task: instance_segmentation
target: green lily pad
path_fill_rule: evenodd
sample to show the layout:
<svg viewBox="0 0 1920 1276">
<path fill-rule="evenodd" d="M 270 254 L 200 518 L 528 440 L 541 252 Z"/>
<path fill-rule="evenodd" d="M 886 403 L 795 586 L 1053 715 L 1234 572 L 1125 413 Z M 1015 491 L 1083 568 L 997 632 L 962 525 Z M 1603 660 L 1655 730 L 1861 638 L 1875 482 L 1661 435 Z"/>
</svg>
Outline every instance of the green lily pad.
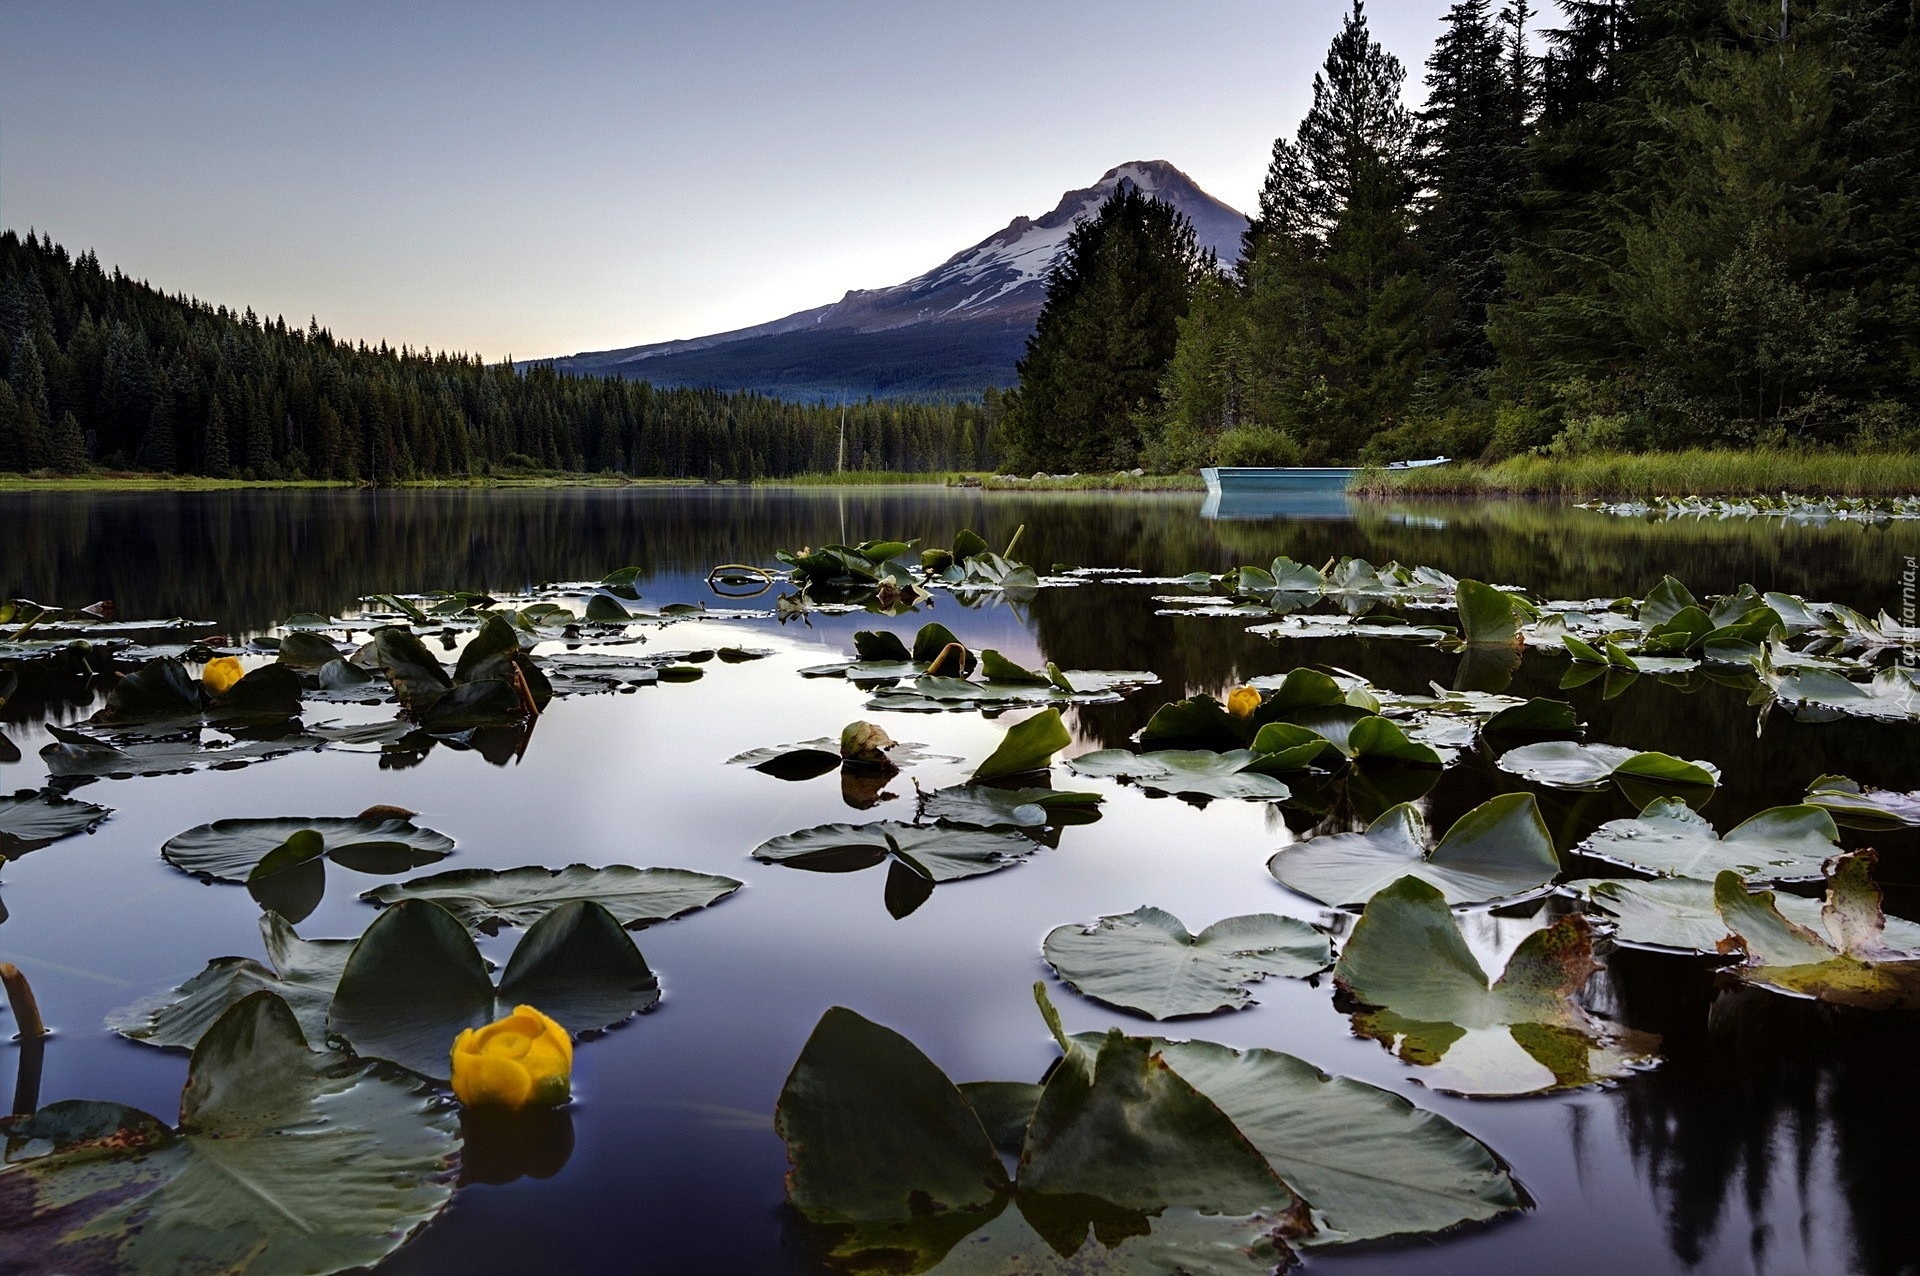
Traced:
<svg viewBox="0 0 1920 1276">
<path fill-rule="evenodd" d="M 1122 748 L 1093 752 L 1068 760 L 1068 768 L 1079 774 L 1113 778 L 1134 783 L 1150 790 L 1192 797 L 1283 801 L 1292 794 L 1288 786 L 1274 777 L 1252 769 L 1260 757 L 1243 748 L 1221 753 L 1204 750 L 1162 750 L 1138 754 Z"/>
<path fill-rule="evenodd" d="M 1344 946 L 1334 972 L 1336 986 L 1365 1007 L 1352 1016 L 1355 1033 L 1378 1041 L 1415 1069 L 1416 1078 L 1434 1089 L 1473 1096 L 1524 1095 L 1585 1086 L 1617 1078 L 1654 1057 L 1659 1039 L 1594 1017 L 1574 1000 L 1595 970 L 1590 924 L 1581 914 L 1566 917 L 1524 939 L 1497 981 L 1490 981 L 1463 938 L 1440 890 L 1409 876 L 1372 896 Z"/>
<path fill-rule="evenodd" d="M 453 840 L 440 832 L 415 826 L 408 817 L 283 817 L 222 820 L 190 829 L 168 840 L 161 848 L 162 857 L 182 870 L 212 881 L 254 882 L 323 856 L 356 871 L 378 873 L 404 872 L 442 859 L 454 848 Z"/>
<path fill-rule="evenodd" d="M 66 797 L 50 790 L 40 791 L 24 789 L 9 796 L 0 796 L 0 859 L 15 858 L 64 838 L 92 831 L 112 813 L 109 808 Z"/>
<path fill-rule="evenodd" d="M 875 866 L 891 858 L 932 883 L 951 881 L 997 871 L 1018 861 L 1034 849 L 1034 843 L 1016 833 L 905 824 L 890 820 L 861 825 L 841 823 L 824 825 L 769 839 L 752 852 L 755 859 L 818 872 L 849 872 Z"/>
<path fill-rule="evenodd" d="M 791 1169 L 787 1179 L 788 1198 L 812 1223 L 838 1232 L 833 1256 L 854 1271 L 869 1268 L 862 1255 L 906 1257 L 903 1270 L 925 1271 L 959 1240 L 999 1211 L 1009 1186 L 1006 1173 L 976 1113 L 944 1073 L 906 1038 L 838 1005 L 823 1014 L 788 1076 L 775 1111 L 775 1128 L 787 1146 Z"/>
<path fill-rule="evenodd" d="M 159 993 L 109 1015 L 108 1026 L 129 1039 L 164 1048 L 192 1049 L 223 1013 L 257 991 L 272 991 L 291 1009 L 308 1042 L 317 1049 L 326 1046 L 326 1019 L 343 969 L 356 941 L 349 939 L 303 940 L 280 914 L 268 910 L 260 915 L 260 929 L 270 965 L 240 957 L 219 957 L 181 986 Z"/>
<path fill-rule="evenodd" d="M 1809 785 L 1806 803 L 1828 811 L 1838 823 L 1852 828 L 1876 831 L 1889 831 L 1900 828 L 1920 826 L 1920 792 L 1901 792 L 1865 787 L 1843 776 L 1823 775 Z"/>
<path fill-rule="evenodd" d="M 1425 824 L 1416 807 L 1403 803 L 1386 812 L 1361 833 L 1323 835 L 1286 847 L 1269 858 L 1269 872 L 1283 885 L 1331 907 L 1354 909 L 1403 877 L 1417 878 L 1439 892 L 1449 905 L 1462 905 L 1522 895 L 1545 887 L 1560 871 L 1559 858 L 1533 795 L 1518 793 L 1498 796 L 1462 815 L 1430 851 Z"/>
<path fill-rule="evenodd" d="M 1466 1222 L 1481 1221 L 1524 1208 L 1525 1198 L 1501 1162 L 1487 1147 L 1441 1115 L 1418 1108 L 1402 1096 L 1351 1078 L 1329 1075 L 1298 1057 L 1265 1049 L 1237 1050 L 1207 1041 L 1172 1042 L 1154 1038 L 1153 1044 L 1167 1064 L 1223 1110 L 1266 1157 L 1279 1176 L 1312 1206 L 1323 1223 L 1321 1233 L 1303 1239 L 1304 1244 L 1334 1244 L 1435 1232 Z M 1077 1034 L 1073 1040 L 1091 1049 L 1099 1042 L 1098 1034 Z"/>
<path fill-rule="evenodd" d="M 178 773 L 210 768 L 225 769 L 324 746 L 321 738 L 303 734 L 270 739 L 242 739 L 229 741 L 161 740 L 111 744 L 86 734 L 49 724 L 44 727 L 54 740 L 39 750 L 51 777 L 64 779 L 145 776 Z"/>
<path fill-rule="evenodd" d="M 1456 603 L 1460 621 L 1462 642 L 1475 646 L 1492 645 L 1513 646 L 1519 642 L 1518 617 L 1514 595 L 1473 580 L 1460 580 L 1456 588 Z"/>
<path fill-rule="evenodd" d="M 1652 880 L 1630 879 L 1581 879 L 1564 884 L 1563 889 L 1609 919 L 1614 927 L 1614 942 L 1628 946 L 1705 955 L 1719 954 L 1730 933 L 1715 901 L 1715 882 L 1693 878 L 1670 877 Z M 1821 900 L 1783 893 L 1772 896 L 1775 909 L 1789 922 L 1835 942 L 1835 938 L 1827 929 Z M 1920 923 L 1887 916 L 1884 933 L 1887 944 L 1902 950 L 1920 952 Z"/>
<path fill-rule="evenodd" d="M 1720 837 L 1709 822 L 1678 799 L 1666 798 L 1650 803 L 1637 818 L 1612 821 L 1599 829 L 1577 848 L 1595 858 L 1660 875 L 1710 880 L 1726 869 L 1758 882 L 1819 880 L 1824 862 L 1839 851 L 1839 831 L 1830 813 L 1811 805 L 1777 807 L 1760 812 Z"/>
<path fill-rule="evenodd" d="M 0 1172 L 0 1201 L 10 1225 L 0 1231 L 0 1267 L 24 1271 L 294 1271 L 324 1273 L 375 1266 L 443 1208 L 451 1198 L 459 1135 L 455 1113 L 412 1078 L 384 1065 L 310 1050 L 291 1011 L 269 992 L 241 1000 L 212 1026 L 194 1051 L 177 1130 L 136 1109 L 109 1103 L 67 1101 L 1 1121 L 7 1160 Z"/>
<path fill-rule="evenodd" d="M 1158 708 L 1138 737 L 1141 744 L 1148 747 L 1226 750 L 1249 747 L 1263 727 L 1303 711 L 1347 705 L 1347 692 L 1333 678 L 1317 670 L 1296 667 L 1265 695 L 1258 706 L 1244 717 L 1232 714 L 1214 697 L 1202 694 Z"/>
<path fill-rule="evenodd" d="M 493 934 L 504 926 L 527 927 L 557 907 L 576 901 L 591 901 L 604 907 L 624 928 L 637 929 L 712 905 L 742 887 L 737 879 L 676 868 L 639 868 L 623 865 L 595 868 L 578 863 L 561 869 L 526 867 L 507 870 L 456 870 L 384 885 L 363 893 L 362 898 L 386 906 L 408 899 L 429 899 L 448 910 L 470 928 Z"/>
<path fill-rule="evenodd" d="M 1143 907 L 1128 914 L 1102 917 L 1094 926 L 1065 925 L 1050 931 L 1043 944 L 1044 957 L 1062 981 L 1084 996 L 1158 1020 L 1241 1009 L 1253 1001 L 1247 984 L 1270 976 L 1303 978 L 1326 968 L 1332 961 L 1331 941 L 1302 920 L 1270 914 L 1239 916 L 1216 922 L 1195 937 L 1176 917 L 1157 908 Z"/>
<path fill-rule="evenodd" d="M 429 899 L 409 899 L 377 915 L 346 960 L 328 1016 L 327 1032 L 345 1038 L 360 1056 L 386 1059 L 430 1078 L 446 1078 L 452 1042 L 461 1030 L 490 1022 L 519 1003 L 532 1004 L 574 1034 L 603 1030 L 659 1002 L 659 983 L 627 933 L 606 909 L 590 901 L 572 900 L 545 913 L 522 936 L 496 991 L 471 934 L 456 916 Z"/>
<path fill-rule="evenodd" d="M 1872 882 L 1873 851 L 1863 851 L 1835 857 L 1822 914 L 1827 937 L 1783 917 L 1772 892 L 1750 893 L 1737 874 L 1728 871 L 1715 878 L 1714 900 L 1731 935 L 1720 948 L 1741 958 L 1731 972 L 1743 982 L 1794 995 L 1869 1010 L 1920 1008 L 1920 952 L 1896 949 L 1887 942 L 1879 888 Z"/>
<path fill-rule="evenodd" d="M 971 778 L 975 782 L 1005 778 L 1047 768 L 1057 752 L 1071 744 L 1072 738 L 1063 723 L 1057 709 L 1046 709 L 1012 726 L 992 753 L 976 769 Z"/>
<path fill-rule="evenodd" d="M 1303 613 L 1287 616 L 1277 621 L 1249 627 L 1247 633 L 1273 639 L 1362 638 L 1405 640 L 1427 643 L 1439 642 L 1455 636 L 1450 627 L 1417 624 L 1392 616 Z"/>
<path fill-rule="evenodd" d="M 1920 719 L 1920 678 L 1910 669 L 1898 665 L 1880 669 L 1866 682 L 1853 682 L 1839 673 L 1819 668 L 1778 670 L 1763 662 L 1760 672 L 1776 701 L 1795 708 L 1799 717 L 1819 721 L 1849 716 L 1891 720 Z"/>
<path fill-rule="evenodd" d="M 1517 747 L 1499 756 L 1498 767 L 1535 783 L 1563 789 L 1598 789 L 1610 781 L 1633 782 L 1656 787 L 1712 788 L 1718 785 L 1720 771 L 1710 763 L 1683 760 L 1664 753 L 1644 752 L 1603 744 L 1583 744 L 1570 741 L 1549 741 Z"/>
<path fill-rule="evenodd" d="M 1005 788 L 984 784 L 956 785 L 918 795 L 918 818 L 952 826 L 984 828 L 1028 828 L 1093 822 L 1100 817 L 1099 806 L 1104 800 L 1100 794 L 1039 788 Z"/>
</svg>

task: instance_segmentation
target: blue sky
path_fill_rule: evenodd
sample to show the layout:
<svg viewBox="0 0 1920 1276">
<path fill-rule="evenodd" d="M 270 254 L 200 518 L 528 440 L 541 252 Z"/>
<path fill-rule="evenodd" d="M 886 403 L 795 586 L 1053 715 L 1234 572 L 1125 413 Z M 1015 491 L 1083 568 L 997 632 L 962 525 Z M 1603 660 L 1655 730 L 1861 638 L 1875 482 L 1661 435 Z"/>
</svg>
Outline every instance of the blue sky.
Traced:
<svg viewBox="0 0 1920 1276">
<path fill-rule="evenodd" d="M 164 288 L 302 321 L 314 314 L 341 336 L 532 358 L 737 328 L 908 277 L 1129 159 L 1168 159 L 1228 204 L 1252 206 L 1274 137 L 1295 127 L 1347 0 L 916 2 L 703 0 L 691 3 L 94 3 L 89 0 L 9 0 L 0 12 L 0 224 L 40 230 Z M 1372 28 L 1417 79 L 1447 0 L 1373 0 Z"/>
</svg>

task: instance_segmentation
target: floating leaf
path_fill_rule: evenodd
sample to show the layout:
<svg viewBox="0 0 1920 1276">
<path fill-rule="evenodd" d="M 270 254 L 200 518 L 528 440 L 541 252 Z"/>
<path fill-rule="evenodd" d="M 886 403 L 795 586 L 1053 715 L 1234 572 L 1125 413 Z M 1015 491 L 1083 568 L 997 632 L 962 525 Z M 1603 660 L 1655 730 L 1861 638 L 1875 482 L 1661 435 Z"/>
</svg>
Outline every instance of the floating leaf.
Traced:
<svg viewBox="0 0 1920 1276">
<path fill-rule="evenodd" d="M 1157 908 L 1142 907 L 1129 914 L 1102 917 L 1094 926 L 1063 925 L 1050 932 L 1043 943 L 1044 956 L 1061 980 L 1085 996 L 1159 1020 L 1243 1008 L 1253 1000 L 1247 984 L 1269 976 L 1302 978 L 1325 968 L 1332 960 L 1330 940 L 1303 921 L 1271 914 L 1231 917 L 1215 923 L 1195 937 L 1177 918 Z"/>
<path fill-rule="evenodd" d="M 1100 794 L 1037 788 L 1005 788 L 984 784 L 966 784 L 920 794 L 918 817 L 947 825 L 983 828 L 1037 828 L 1042 826 L 1087 823 L 1099 819 Z"/>
<path fill-rule="evenodd" d="M 1920 677 L 1911 669 L 1896 665 L 1878 670 L 1867 683 L 1856 683 L 1831 670 L 1808 668 L 1780 671 L 1763 661 L 1760 672 L 1775 699 L 1798 709 L 1799 716 L 1812 720 L 1830 720 L 1841 715 L 1895 720 L 1920 718 Z"/>
<path fill-rule="evenodd" d="M 140 1111 L 109 1103 L 69 1101 L 1 1121 L 8 1161 L 0 1173 L 0 1197 L 10 1224 L 0 1231 L 0 1267 L 23 1271 L 292 1271 L 324 1273 L 375 1266 L 450 1200 L 459 1141 L 455 1114 L 413 1079 L 383 1065 L 310 1050 L 286 1004 L 270 993 L 256 993 L 233 1007 L 205 1034 L 193 1055 L 177 1131 Z"/>
<path fill-rule="evenodd" d="M 1718 953 L 1730 933 L 1715 901 L 1715 882 L 1679 876 L 1651 880 L 1629 879 L 1584 879 L 1566 883 L 1563 889 L 1605 915 L 1614 925 L 1614 942 L 1628 946 L 1711 955 Z M 1834 941 L 1827 929 L 1820 900 L 1782 893 L 1773 896 L 1773 905 L 1787 921 Z M 1887 942 L 1898 949 L 1920 951 L 1920 923 L 1888 916 L 1885 928 Z"/>
<path fill-rule="evenodd" d="M 328 1018 L 327 1031 L 345 1038 L 360 1055 L 390 1060 L 430 1078 L 446 1078 L 452 1040 L 461 1030 L 489 1022 L 518 1003 L 533 1004 L 574 1034 L 604 1029 L 656 1004 L 660 986 L 630 937 L 606 909 L 590 901 L 571 901 L 546 912 L 522 936 L 496 993 L 474 940 L 460 920 L 431 900 L 410 898 L 385 910 L 371 923 L 345 962 Z"/>
<path fill-rule="evenodd" d="M 1314 1208 L 1325 1224 L 1323 1234 L 1305 1238 L 1305 1244 L 1348 1242 L 1436 1232 L 1464 1222 L 1481 1221 L 1523 1208 L 1524 1196 L 1496 1156 L 1455 1124 L 1389 1091 L 1346 1077 L 1332 1076 L 1291 1055 L 1263 1049 L 1239 1051 L 1211 1042 L 1153 1042 L 1167 1064 L 1219 1107 L 1267 1158 L 1279 1176 Z M 1097 1034 L 1078 1034 L 1073 1040 L 1093 1049 Z"/>
<path fill-rule="evenodd" d="M 1809 785 L 1806 803 L 1829 812 L 1837 822 L 1851 828 L 1879 831 L 1888 831 L 1904 827 L 1920 826 L 1920 792 L 1902 792 L 1864 787 L 1844 776 L 1822 775 Z"/>
<path fill-rule="evenodd" d="M 268 910 L 260 916 L 260 928 L 270 965 L 239 957 L 218 957 L 185 983 L 110 1014 L 108 1026 L 127 1038 L 160 1047 L 192 1049 L 226 1010 L 258 991 L 270 991 L 287 1003 L 310 1044 L 319 1049 L 326 1045 L 326 1019 L 344 966 L 356 942 L 350 939 L 302 940 L 281 915 Z"/>
<path fill-rule="evenodd" d="M 998 779 L 1047 768 L 1057 752 L 1071 744 L 1072 738 L 1063 723 L 1057 709 L 1045 709 L 1011 727 L 999 745 L 974 772 L 971 779 L 975 781 Z"/>
<path fill-rule="evenodd" d="M 1777 807 L 1758 813 L 1720 837 L 1709 822 L 1678 799 L 1668 798 L 1651 802 L 1637 818 L 1612 821 L 1599 829 L 1577 848 L 1592 857 L 1661 875 L 1709 880 L 1728 869 L 1745 878 L 1767 881 L 1818 880 L 1824 862 L 1838 851 L 1839 830 L 1828 812 L 1811 805 Z"/>
<path fill-rule="evenodd" d="M 591 901 L 602 906 L 624 927 L 637 929 L 706 907 L 737 891 L 743 883 L 732 878 L 675 868 L 637 868 L 621 864 L 598 868 L 577 864 L 560 869 L 528 867 L 505 870 L 456 870 L 389 884 L 365 892 L 361 897 L 385 906 L 407 899 L 429 899 L 448 910 L 469 928 L 495 934 L 502 926 L 529 927 L 551 910 L 574 901 Z"/>
<path fill-rule="evenodd" d="M 440 832 L 415 826 L 409 817 L 296 817 L 228 819 L 192 828 L 168 840 L 161 848 L 162 856 L 181 870 L 216 881 L 248 882 L 323 855 L 354 871 L 377 873 L 404 872 L 442 859 L 453 850 L 453 840 Z M 304 838 L 286 855 L 276 855 L 302 833 L 318 836 L 319 844 Z"/>
<path fill-rule="evenodd" d="M 1219 753 L 1203 750 L 1162 750 L 1138 754 L 1122 749 L 1108 749 L 1070 759 L 1066 765 L 1077 774 L 1115 778 L 1135 783 L 1150 790 L 1193 797 L 1283 801 L 1291 795 L 1289 787 L 1274 777 L 1251 769 L 1260 759 L 1250 750 L 1240 749 Z"/>
<path fill-rule="evenodd" d="M 906 1258 L 904 1270 L 922 1271 L 1003 1206 L 1008 1177 L 976 1113 L 943 1072 L 905 1037 L 837 1005 L 823 1014 L 788 1076 L 775 1111 L 775 1128 L 785 1142 L 792 1167 L 787 1179 L 788 1198 L 812 1223 L 836 1230 L 835 1257 L 854 1270 L 867 1269 L 880 1254 Z"/>
<path fill-rule="evenodd" d="M 1365 832 L 1322 835 L 1284 848 L 1269 859 L 1269 872 L 1283 885 L 1332 907 L 1357 907 L 1405 876 L 1418 879 L 1439 892 L 1449 905 L 1478 903 L 1525 894 L 1545 886 L 1560 872 L 1559 858 L 1533 795 L 1518 793 L 1498 796 L 1462 815 L 1433 849 L 1427 850 L 1428 833 L 1418 810 L 1410 804 L 1397 805 L 1374 821 Z"/>
<path fill-rule="evenodd" d="M 1380 1041 L 1411 1066 L 1425 1084 L 1443 1091 L 1479 1096 L 1531 1094 L 1589 1085 L 1623 1076 L 1633 1065 L 1652 1058 L 1658 1039 L 1590 1016 L 1574 999 L 1597 968 L 1586 917 L 1570 915 L 1528 936 L 1514 953 L 1499 980 L 1491 983 L 1465 942 L 1440 890 L 1409 876 L 1373 896 L 1343 947 L 1334 975 L 1337 986 L 1367 1008 L 1352 1017 L 1356 1033 Z"/>
<path fill-rule="evenodd" d="M 324 740 L 304 734 L 265 739 L 202 742 L 198 740 L 160 740 L 113 745 L 90 736 L 48 723 L 44 727 L 54 740 L 39 751 L 53 778 L 122 777 L 168 774 L 208 768 L 226 769 L 299 751 L 321 748 Z"/>
<path fill-rule="evenodd" d="M 905 824 L 890 820 L 861 825 L 840 823 L 824 825 L 769 839 L 752 852 L 755 859 L 818 872 L 849 872 L 871 867 L 893 858 L 915 874 L 932 883 L 956 880 L 1003 869 L 1034 850 L 1034 843 L 1016 833 Z"/>
<path fill-rule="evenodd" d="M 1710 763 L 1687 761 L 1660 752 L 1640 752 L 1616 746 L 1559 741 L 1549 741 L 1511 749 L 1497 760 L 1500 768 L 1530 781 L 1552 787 L 1570 789 L 1596 789 L 1612 781 L 1631 781 L 1654 787 L 1712 788 L 1718 785 L 1720 771 Z"/>
<path fill-rule="evenodd" d="M 0 796 L 0 858 L 15 858 L 70 836 L 91 831 L 111 814 L 109 808 L 69 798 L 54 792 L 24 789 L 7 796 Z"/>
<path fill-rule="evenodd" d="M 1835 857 L 1822 916 L 1828 939 L 1783 917 L 1772 892 L 1750 893 L 1737 874 L 1728 871 L 1715 878 L 1713 899 L 1730 934 L 1720 950 L 1742 958 L 1732 973 L 1743 982 L 1827 1002 L 1873 1010 L 1920 1008 L 1920 952 L 1896 949 L 1886 942 L 1880 891 L 1872 881 L 1873 852 L 1863 851 Z"/>
<path fill-rule="evenodd" d="M 1461 638 L 1467 645 L 1489 645 L 1514 646 L 1519 640 L 1515 600 L 1512 595 L 1477 581 L 1461 579 L 1457 586 L 1456 600 L 1461 626 Z"/>
</svg>

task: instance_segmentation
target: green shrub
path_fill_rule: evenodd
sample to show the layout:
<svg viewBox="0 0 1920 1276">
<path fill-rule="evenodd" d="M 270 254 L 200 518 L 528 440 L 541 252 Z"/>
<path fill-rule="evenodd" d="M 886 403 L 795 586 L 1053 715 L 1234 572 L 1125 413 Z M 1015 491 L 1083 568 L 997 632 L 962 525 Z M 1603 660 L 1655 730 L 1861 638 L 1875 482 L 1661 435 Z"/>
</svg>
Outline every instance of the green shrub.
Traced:
<svg viewBox="0 0 1920 1276">
<path fill-rule="evenodd" d="M 1303 451 L 1299 443 L 1285 430 L 1270 426 L 1246 425 L 1222 431 L 1213 441 L 1212 451 L 1215 464 L 1226 466 L 1285 466 L 1299 464 Z"/>
</svg>

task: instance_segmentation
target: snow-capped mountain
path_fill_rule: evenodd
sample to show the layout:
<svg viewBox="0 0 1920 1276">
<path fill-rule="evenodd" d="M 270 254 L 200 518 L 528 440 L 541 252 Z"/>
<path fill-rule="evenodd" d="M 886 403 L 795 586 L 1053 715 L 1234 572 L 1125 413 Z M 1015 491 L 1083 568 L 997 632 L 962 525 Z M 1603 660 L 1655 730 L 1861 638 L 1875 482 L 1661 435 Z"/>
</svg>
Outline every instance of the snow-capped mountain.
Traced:
<svg viewBox="0 0 1920 1276">
<path fill-rule="evenodd" d="M 841 300 L 758 325 L 697 338 L 554 359 L 560 370 L 592 375 L 617 375 L 664 384 L 756 389 L 789 397 L 859 397 L 868 394 L 945 395 L 1013 384 L 1013 368 L 1044 300 L 1046 277 L 1074 226 L 1088 217 L 1124 182 L 1174 205 L 1193 223 L 1199 243 L 1229 263 L 1237 257 L 1246 217 L 1201 190 L 1189 177 L 1165 161 L 1141 161 L 1114 167 L 1088 188 L 1068 192 L 1054 209 L 1040 218 L 1017 217 L 1003 229 L 919 276 L 892 287 L 849 291 Z"/>
</svg>

